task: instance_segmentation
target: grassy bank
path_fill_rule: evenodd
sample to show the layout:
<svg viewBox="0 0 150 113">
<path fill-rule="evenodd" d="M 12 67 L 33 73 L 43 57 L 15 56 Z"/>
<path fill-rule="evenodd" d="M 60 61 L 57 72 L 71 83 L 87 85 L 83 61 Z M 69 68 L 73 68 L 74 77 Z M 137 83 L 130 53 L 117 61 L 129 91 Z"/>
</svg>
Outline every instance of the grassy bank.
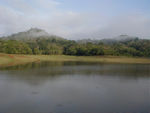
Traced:
<svg viewBox="0 0 150 113">
<path fill-rule="evenodd" d="M 109 63 L 129 63 L 146 64 L 150 64 L 150 59 L 148 58 L 140 58 L 124 57 L 107 56 L 73 56 L 57 55 L 20 55 L 8 54 L 4 54 L 0 53 L 0 67 L 11 66 L 17 65 L 19 64 L 23 64 L 31 62 L 48 61 L 75 61 L 92 62 Z"/>
</svg>

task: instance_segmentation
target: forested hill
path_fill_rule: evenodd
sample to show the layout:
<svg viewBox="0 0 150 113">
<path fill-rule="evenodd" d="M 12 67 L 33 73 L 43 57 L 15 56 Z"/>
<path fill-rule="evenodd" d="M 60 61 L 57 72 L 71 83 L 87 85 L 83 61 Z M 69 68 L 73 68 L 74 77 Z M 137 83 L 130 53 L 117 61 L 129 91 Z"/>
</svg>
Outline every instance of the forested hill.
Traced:
<svg viewBox="0 0 150 113">
<path fill-rule="evenodd" d="M 35 54 L 54 55 L 62 54 L 69 55 L 83 56 L 104 55 L 123 56 L 131 56 L 146 57 L 150 57 L 150 40 L 142 39 L 136 38 L 138 37 L 133 37 L 125 35 L 121 35 L 112 39 L 93 40 L 89 39 L 75 41 L 73 40 L 68 40 L 54 35 L 50 35 L 46 32 L 43 30 L 35 28 L 31 28 L 30 30 L 23 32 L 18 33 L 5 37 L 1 37 L 0 40 L 0 51 L 1 53 L 18 54 Z"/>
<path fill-rule="evenodd" d="M 34 40 L 38 38 L 53 39 L 53 38 L 56 39 L 62 39 L 64 38 L 55 35 L 51 35 L 45 31 L 41 29 L 36 28 L 32 28 L 26 31 L 22 32 L 20 32 L 15 34 L 9 35 L 11 36 L 2 37 L 0 38 L 7 40 L 16 40 L 25 41 L 29 41 Z"/>
</svg>

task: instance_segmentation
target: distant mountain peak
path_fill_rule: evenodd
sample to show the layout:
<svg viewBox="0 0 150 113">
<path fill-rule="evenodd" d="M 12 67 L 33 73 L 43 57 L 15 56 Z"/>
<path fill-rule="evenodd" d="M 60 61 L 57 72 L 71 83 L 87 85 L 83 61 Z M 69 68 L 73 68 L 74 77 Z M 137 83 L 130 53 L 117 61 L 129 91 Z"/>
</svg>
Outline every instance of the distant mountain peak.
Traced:
<svg viewBox="0 0 150 113">
<path fill-rule="evenodd" d="M 51 35 L 44 30 L 43 29 L 35 28 L 30 28 L 29 30 L 22 32 L 16 33 L 6 37 L 3 37 L 3 39 L 7 39 L 20 40 L 32 40 L 38 38 L 62 38 L 54 35 Z"/>
<path fill-rule="evenodd" d="M 129 35 L 120 35 L 120 37 L 129 37 Z"/>
<path fill-rule="evenodd" d="M 49 32 L 48 34 L 45 30 L 37 28 L 32 28 L 27 31 L 26 32 L 27 35 L 31 37 L 36 37 L 45 36 L 49 36 Z"/>
<path fill-rule="evenodd" d="M 137 39 L 138 37 L 126 35 L 121 35 L 119 36 L 114 38 L 115 40 L 120 41 L 127 41 Z"/>
<path fill-rule="evenodd" d="M 45 30 L 37 28 L 31 28 L 26 32 L 45 32 Z"/>
</svg>

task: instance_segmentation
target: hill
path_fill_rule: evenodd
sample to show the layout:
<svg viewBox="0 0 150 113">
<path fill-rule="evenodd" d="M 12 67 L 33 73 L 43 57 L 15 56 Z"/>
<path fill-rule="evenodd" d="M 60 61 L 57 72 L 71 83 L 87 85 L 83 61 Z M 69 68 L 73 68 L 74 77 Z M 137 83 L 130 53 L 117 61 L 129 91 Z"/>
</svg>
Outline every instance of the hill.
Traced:
<svg viewBox="0 0 150 113">
<path fill-rule="evenodd" d="M 138 37 L 131 36 L 125 35 L 121 35 L 110 39 L 102 39 L 101 42 L 103 42 L 105 44 L 110 44 L 113 45 L 111 44 L 122 43 L 126 43 L 131 41 L 135 41 L 139 39 Z"/>
<path fill-rule="evenodd" d="M 61 39 L 61 40 L 64 38 L 55 35 L 51 35 L 45 31 L 41 29 L 37 28 L 32 28 L 28 30 L 23 32 L 16 33 L 6 37 L 1 37 L 1 39 L 8 40 L 22 40 L 20 41 L 34 40 L 39 38 L 52 39 Z"/>
<path fill-rule="evenodd" d="M 135 41 L 139 39 L 138 37 L 131 36 L 125 35 L 121 35 L 113 38 L 110 38 L 98 40 L 87 39 L 77 40 L 77 42 L 81 44 L 90 43 L 98 44 L 99 43 L 103 43 L 108 45 L 112 45 L 118 43 L 126 43 L 131 41 Z"/>
<path fill-rule="evenodd" d="M 85 56 L 98 56 L 102 55 L 121 56 L 125 56 L 144 57 L 150 57 L 150 40 L 142 39 L 140 39 L 136 37 L 132 37 L 127 35 L 121 35 L 112 39 L 93 40 L 89 39 L 79 40 L 68 40 L 57 36 L 51 35 L 48 34 L 48 33 L 41 29 L 36 28 L 32 28 L 29 30 L 24 32 L 20 32 L 15 34 L 13 34 L 7 37 L 2 37 L 0 40 L 0 52 L 2 53 L 15 54 L 33 54 L 52 55 L 66 55 Z"/>
</svg>

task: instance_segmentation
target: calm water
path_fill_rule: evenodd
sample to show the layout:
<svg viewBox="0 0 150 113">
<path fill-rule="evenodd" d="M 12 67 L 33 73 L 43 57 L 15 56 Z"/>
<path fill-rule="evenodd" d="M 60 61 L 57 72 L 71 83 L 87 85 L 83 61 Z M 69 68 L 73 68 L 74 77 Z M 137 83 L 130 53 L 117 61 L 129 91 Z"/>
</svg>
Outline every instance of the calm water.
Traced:
<svg viewBox="0 0 150 113">
<path fill-rule="evenodd" d="M 26 65 L 13 67 L 5 69 L 1 69 L 0 74 L 0 113 L 128 113 L 150 113 L 150 65 L 144 65 L 122 64 L 103 64 L 91 63 L 71 62 L 55 63 L 57 62 L 50 63 L 42 62 L 44 63 L 28 64 Z"/>
</svg>

